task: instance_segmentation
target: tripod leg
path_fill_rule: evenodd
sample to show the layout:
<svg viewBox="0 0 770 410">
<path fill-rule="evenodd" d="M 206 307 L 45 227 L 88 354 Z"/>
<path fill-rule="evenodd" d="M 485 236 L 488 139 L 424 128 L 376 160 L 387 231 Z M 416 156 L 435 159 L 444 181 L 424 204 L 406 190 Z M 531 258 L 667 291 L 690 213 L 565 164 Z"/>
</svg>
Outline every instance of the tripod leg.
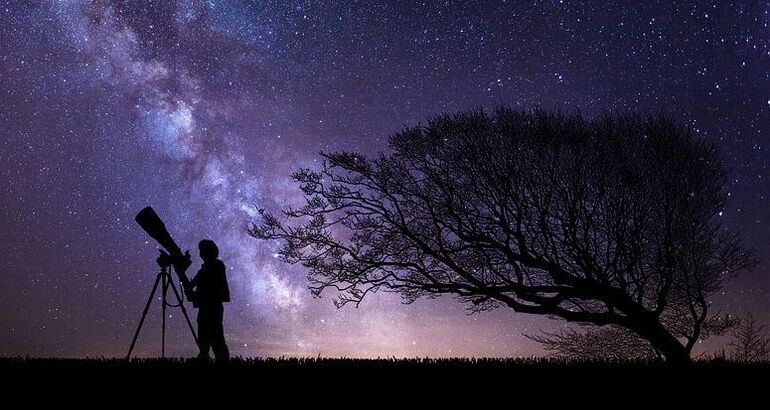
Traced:
<svg viewBox="0 0 770 410">
<path fill-rule="evenodd" d="M 161 279 L 161 273 L 158 273 L 149 298 L 144 308 L 141 318 L 134 335 L 126 358 L 128 361 L 132 353 L 144 321 L 148 312 L 150 306 L 152 302 L 159 283 Z"/>
<path fill-rule="evenodd" d="M 182 301 L 179 293 L 176 288 L 175 284 L 170 280 L 169 284 L 175 295 L 177 302 L 180 307 L 184 317 L 185 317 L 186 321 L 196 343 L 196 346 L 198 343 L 198 338 L 192 324 L 185 307 Z"/>
<path fill-rule="evenodd" d="M 165 342 L 166 320 L 167 296 L 169 278 L 166 277 L 165 271 L 162 277 L 161 281 L 162 295 L 162 332 L 162 358 L 165 359 Z"/>
</svg>

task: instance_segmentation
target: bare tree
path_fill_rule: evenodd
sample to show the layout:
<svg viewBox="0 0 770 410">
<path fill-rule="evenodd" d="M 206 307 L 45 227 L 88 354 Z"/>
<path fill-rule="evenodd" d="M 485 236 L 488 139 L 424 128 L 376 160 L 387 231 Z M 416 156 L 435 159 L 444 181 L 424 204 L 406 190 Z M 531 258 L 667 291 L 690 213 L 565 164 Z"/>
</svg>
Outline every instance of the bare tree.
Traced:
<svg viewBox="0 0 770 410">
<path fill-rule="evenodd" d="M 730 348 L 730 354 L 732 359 L 739 362 L 756 362 L 770 360 L 770 338 L 764 331 L 764 325 L 758 325 L 750 312 L 737 328 L 733 330 L 732 335 L 735 340 L 728 344 Z"/>
<path fill-rule="evenodd" d="M 507 306 L 517 312 L 558 317 L 568 321 L 625 328 L 645 339 L 671 363 L 688 363 L 690 352 L 710 321 L 708 296 L 721 288 L 726 278 L 754 265 L 752 253 L 743 247 L 738 236 L 723 228 L 718 217 L 726 199 L 725 167 L 714 148 L 664 117 L 646 118 L 631 114 L 606 114 L 592 120 L 576 114 L 511 110 L 503 107 L 490 116 L 482 111 L 440 116 L 421 126 L 406 129 L 389 138 L 391 152 L 372 158 L 353 152 L 323 153 L 324 163 L 320 170 L 304 169 L 293 174 L 307 198 L 304 207 L 285 210 L 285 215 L 299 224 L 287 224 L 268 212 L 249 231 L 255 238 L 281 240 L 281 259 L 308 267 L 312 290 L 319 296 L 327 287 L 337 290 L 337 304 L 358 303 L 369 293 L 379 290 L 399 292 L 407 303 L 424 296 L 455 294 L 473 311 Z"/>
<path fill-rule="evenodd" d="M 660 353 L 655 350 L 649 342 L 626 328 L 611 325 L 602 327 L 591 327 L 582 332 L 572 328 L 568 328 L 557 332 L 550 332 L 544 331 L 539 335 L 524 335 L 528 338 L 540 344 L 554 357 L 587 360 L 633 360 L 656 359 L 660 358 Z"/>
<path fill-rule="evenodd" d="M 619 326 L 610 325 L 602 327 L 588 327 L 581 332 L 573 328 L 569 328 L 556 332 L 542 331 L 537 335 L 531 335 L 525 334 L 524 336 L 542 345 L 545 350 L 555 357 L 584 360 L 606 359 L 613 360 L 642 360 L 661 359 L 661 353 L 657 350 L 646 340 L 630 330 Z M 705 339 L 713 335 L 722 335 L 735 328 L 741 323 L 738 319 L 728 315 L 714 314 L 702 325 L 701 340 Z"/>
</svg>

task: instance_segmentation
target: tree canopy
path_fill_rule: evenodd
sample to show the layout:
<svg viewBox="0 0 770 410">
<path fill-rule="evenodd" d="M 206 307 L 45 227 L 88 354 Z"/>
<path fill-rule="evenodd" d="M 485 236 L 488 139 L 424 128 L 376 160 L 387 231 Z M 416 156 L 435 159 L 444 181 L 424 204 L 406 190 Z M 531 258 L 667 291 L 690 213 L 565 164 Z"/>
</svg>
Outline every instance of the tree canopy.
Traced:
<svg viewBox="0 0 770 410">
<path fill-rule="evenodd" d="M 305 265 L 315 294 L 330 288 L 336 290 L 338 305 L 361 302 L 367 294 L 378 290 L 399 292 L 408 302 L 441 294 L 455 295 L 474 311 L 507 306 L 517 312 L 551 316 L 575 322 L 624 328 L 648 341 L 654 350 L 671 362 L 686 362 L 695 343 L 712 332 L 722 331 L 719 318 L 709 314 L 710 295 L 722 288 L 727 278 L 754 265 L 752 253 L 743 246 L 738 235 L 722 226 L 719 216 L 727 198 L 726 168 L 715 147 L 664 116 L 646 117 L 631 113 L 607 113 L 591 118 L 575 113 L 500 108 L 492 113 L 477 111 L 439 116 L 391 136 L 388 151 L 372 157 L 353 152 L 321 153 L 325 161 L 320 169 L 301 169 L 292 175 L 307 198 L 304 207 L 285 210 L 281 219 L 268 212 L 249 231 L 255 238 L 281 241 L 280 255 L 285 262 Z"/>
</svg>

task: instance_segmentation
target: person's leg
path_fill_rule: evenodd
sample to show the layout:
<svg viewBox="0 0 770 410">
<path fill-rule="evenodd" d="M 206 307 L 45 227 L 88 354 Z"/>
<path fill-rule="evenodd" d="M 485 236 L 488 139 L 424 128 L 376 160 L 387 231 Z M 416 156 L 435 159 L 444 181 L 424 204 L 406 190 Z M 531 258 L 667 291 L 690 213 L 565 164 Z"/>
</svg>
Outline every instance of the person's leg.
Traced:
<svg viewBox="0 0 770 410">
<path fill-rule="evenodd" d="M 204 360 L 208 360 L 211 343 L 210 330 L 210 320 L 208 316 L 211 316 L 205 307 L 200 307 L 197 316 L 198 330 L 198 342 L 199 350 L 198 359 Z"/>
<path fill-rule="evenodd" d="M 210 333 L 210 342 L 215 355 L 216 361 L 219 363 L 225 363 L 229 361 L 229 350 L 225 342 L 223 324 L 223 306 L 220 305 L 212 309 Z"/>
</svg>

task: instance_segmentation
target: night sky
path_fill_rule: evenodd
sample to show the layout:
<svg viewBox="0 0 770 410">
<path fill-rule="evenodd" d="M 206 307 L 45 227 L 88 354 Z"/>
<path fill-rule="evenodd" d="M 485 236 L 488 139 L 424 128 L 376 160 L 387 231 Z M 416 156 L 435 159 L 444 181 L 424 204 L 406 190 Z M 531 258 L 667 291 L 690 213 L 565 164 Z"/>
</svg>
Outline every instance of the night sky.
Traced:
<svg viewBox="0 0 770 410">
<path fill-rule="evenodd" d="M 275 212 L 302 199 L 288 175 L 297 168 L 318 166 L 318 151 L 349 149 L 372 153 L 387 149 L 387 135 L 439 113 L 503 105 L 579 110 L 589 115 L 614 108 L 668 113 L 720 147 L 731 168 L 730 203 L 721 216 L 729 228 L 739 231 L 761 260 L 756 270 L 736 278 L 715 301 L 715 307 L 739 316 L 750 310 L 761 323 L 770 322 L 770 1 L 431 1 L 335 2 L 313 1 L 0 1 L 0 293 L 0 355 L 81 356 L 124 356 L 155 276 L 157 246 L 133 221 L 134 214 L 152 204 L 182 248 L 197 252 L 197 242 L 205 237 L 217 241 L 228 270 L 233 302 L 226 306 L 225 333 L 233 355 L 372 356 L 517 356 L 543 353 L 521 334 L 563 326 L 563 322 L 501 310 L 471 315 L 450 297 L 404 305 L 398 296 L 377 294 L 358 307 L 334 308 L 331 295 L 318 299 L 310 296 L 302 267 L 286 266 L 274 258 L 278 243 L 259 242 L 245 233 L 259 206 Z M 197 350 L 177 311 L 170 310 L 169 341 L 171 354 L 192 356 Z M 160 347 L 160 304 L 155 304 L 136 349 L 140 356 L 158 355 Z M 201 265 L 196 255 L 190 274 Z"/>
</svg>

